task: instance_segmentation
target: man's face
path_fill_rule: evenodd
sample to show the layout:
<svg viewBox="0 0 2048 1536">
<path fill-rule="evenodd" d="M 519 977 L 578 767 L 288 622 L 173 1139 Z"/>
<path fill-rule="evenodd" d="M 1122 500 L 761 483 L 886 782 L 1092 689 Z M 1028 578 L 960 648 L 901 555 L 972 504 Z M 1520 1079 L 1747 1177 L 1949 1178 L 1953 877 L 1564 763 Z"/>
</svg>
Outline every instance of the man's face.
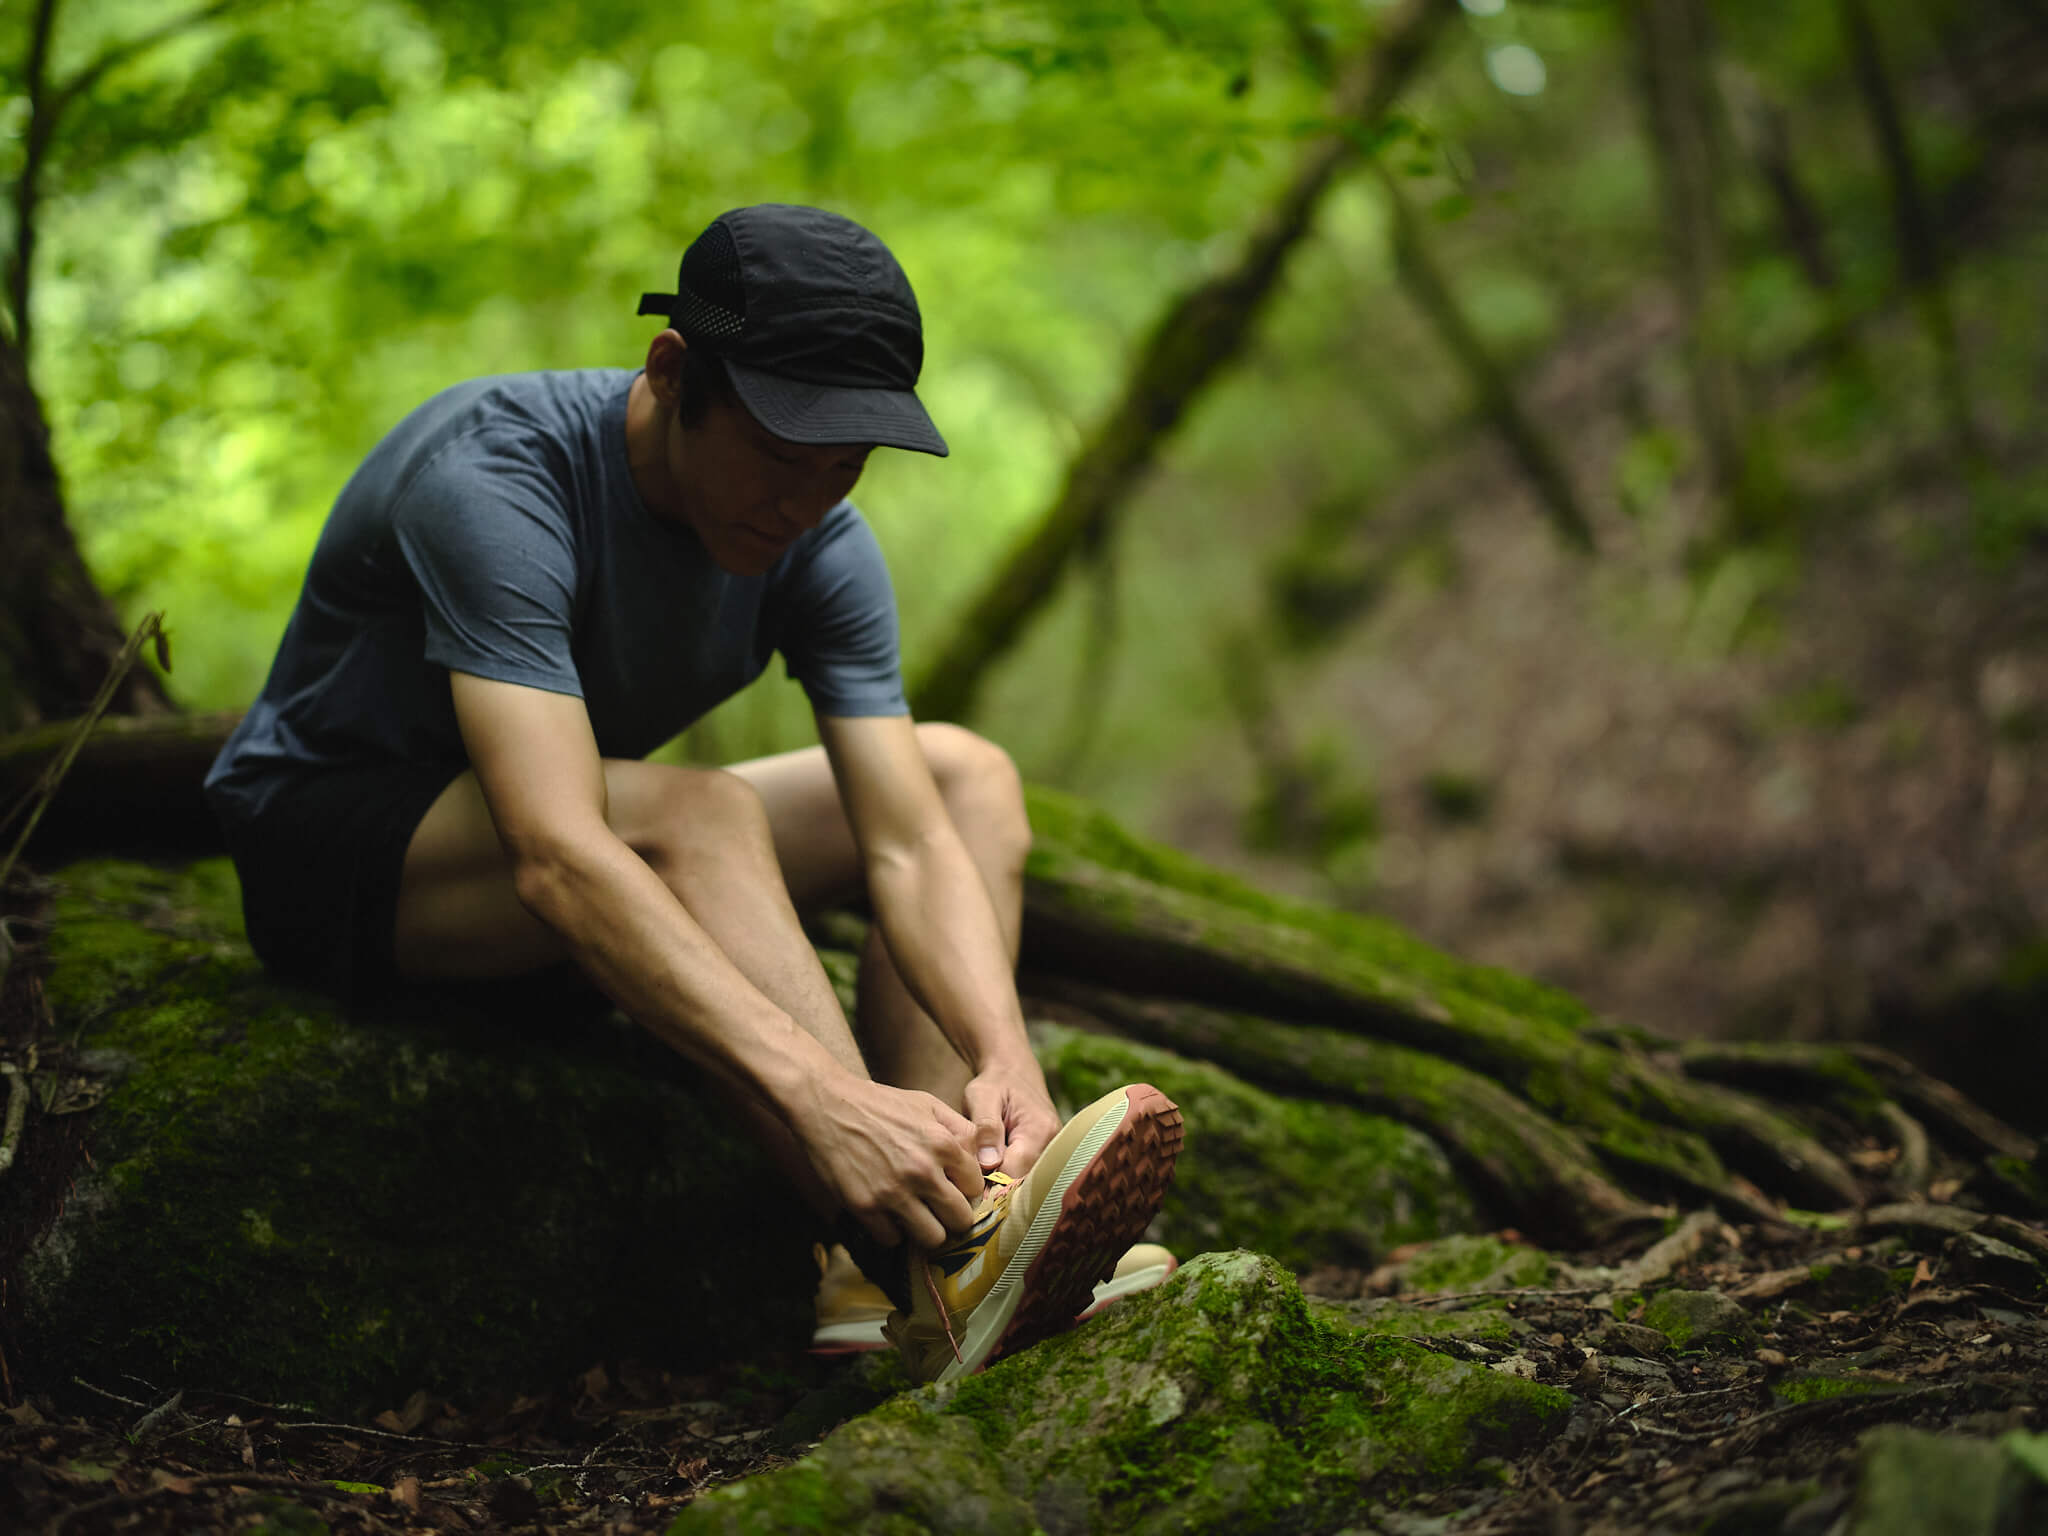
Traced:
<svg viewBox="0 0 2048 1536">
<path fill-rule="evenodd" d="M 797 537 L 815 527 L 826 512 L 850 494 L 865 465 L 870 445 L 804 445 L 778 438 L 761 426 L 742 405 L 714 401 L 699 423 L 687 428 L 671 417 L 668 435 L 669 470 L 682 514 L 719 566 L 738 575 L 764 574 Z"/>
</svg>

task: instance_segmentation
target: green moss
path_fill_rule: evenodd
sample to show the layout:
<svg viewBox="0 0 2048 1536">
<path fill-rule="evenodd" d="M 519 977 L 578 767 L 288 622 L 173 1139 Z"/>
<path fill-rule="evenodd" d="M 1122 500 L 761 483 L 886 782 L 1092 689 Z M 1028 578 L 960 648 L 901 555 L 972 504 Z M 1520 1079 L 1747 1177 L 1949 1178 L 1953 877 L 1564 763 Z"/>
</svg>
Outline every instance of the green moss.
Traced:
<svg viewBox="0 0 2048 1536">
<path fill-rule="evenodd" d="M 1661 1292 L 1646 1304 L 1640 1322 L 1668 1337 L 1675 1349 L 1721 1353 L 1743 1353 L 1750 1347 L 1753 1335 L 1752 1324 L 1739 1304 L 1718 1293 L 1677 1289 Z"/>
<path fill-rule="evenodd" d="M 1448 1293 L 1544 1286 L 1550 1283 L 1555 1273 L 1555 1262 L 1541 1250 L 1507 1242 L 1493 1235 L 1460 1235 L 1437 1242 L 1402 1267 L 1403 1286 L 1410 1291 Z"/>
<path fill-rule="evenodd" d="M 1571 1032 L 1592 1019 L 1578 1000 L 1515 974 L 1460 962 L 1388 922 L 1276 896 L 1165 845 L 1137 837 L 1088 802 L 1039 785 L 1029 785 L 1026 799 L 1035 840 L 1031 870 L 1054 880 L 1070 870 L 1075 859 L 1210 901 L 1258 920 L 1310 934 L 1338 948 L 1364 956 L 1387 972 L 1426 981 L 1432 993 L 1453 993 Z"/>
<path fill-rule="evenodd" d="M 1785 1403 L 1794 1404 L 1893 1390 L 1890 1384 L 1871 1379 L 1814 1373 L 1803 1373 L 1782 1379 L 1771 1387 L 1773 1395 Z"/>
<path fill-rule="evenodd" d="M 1322 1264 L 1367 1265 L 1393 1247 L 1470 1229 L 1479 1215 L 1443 1153 L 1428 1137 L 1397 1122 L 1344 1105 L 1285 1098 L 1259 1090 L 1216 1067 L 1126 1040 L 1042 1025 L 1033 1034 L 1050 1085 L 1066 1111 L 1090 1102 L 1122 1082 L 1150 1081 L 1178 1103 L 1186 1116 L 1187 1138 L 1156 1227 L 1158 1239 L 1181 1253 L 1240 1246 L 1269 1254 L 1297 1272 Z"/>
<path fill-rule="evenodd" d="M 1677 1188 L 1709 1191 L 1724 1188 L 1728 1174 L 1698 1129 L 1719 1124 L 1700 1087 L 1650 1069 L 1602 1040 L 1588 1011 L 1572 998 L 1518 977 L 1463 964 L 1385 922 L 1273 897 L 1176 851 L 1135 838 L 1090 806 L 1035 787 L 1029 799 L 1036 841 L 1029 868 L 1034 910 L 1086 924 L 1172 935 L 1170 947 L 1234 962 L 1240 975 L 1264 978 L 1273 1008 L 1371 1016 L 1388 1035 L 1445 1055 L 1510 1087 L 1557 1120 L 1591 1133 L 1603 1155 Z"/>
<path fill-rule="evenodd" d="M 219 860 L 178 871 L 114 862 L 75 866 L 60 875 L 48 989 L 58 1021 L 113 1078 L 91 1124 L 92 1155 L 59 1222 L 26 1262 L 25 1348 L 39 1378 L 202 1380 L 223 1389 L 353 1413 L 389 1406 L 422 1385 L 451 1394 L 548 1380 L 611 1354 L 699 1360 L 800 1338 L 812 1284 L 808 1227 L 794 1201 L 763 1200 L 776 1186 L 762 1159 L 666 1052 L 620 1021 L 517 1009 L 517 996 L 464 1005 L 451 997 L 363 1018 L 266 980 L 242 941 L 231 871 Z M 703 1264 L 698 1234 L 712 1229 L 729 1245 L 717 1270 Z"/>
<path fill-rule="evenodd" d="M 1312 1315 L 1291 1280 L 1272 1260 L 1241 1253 L 1202 1255 L 1159 1291 L 1129 1299 L 1086 1328 L 1023 1353 L 955 1386 L 906 1393 L 826 1440 L 787 1495 L 798 1506 L 830 1487 L 852 1499 L 833 1513 L 846 1530 L 875 1531 L 934 1507 L 947 1489 L 967 1491 L 945 1506 L 948 1528 L 1131 1531 L 1315 1528 L 1356 1505 L 1365 1486 L 1396 1492 L 1467 1476 L 1487 1457 L 1510 1454 L 1560 1426 L 1571 1400 L 1564 1394 Z M 671 1528 L 679 1533 L 705 1529 L 768 1529 L 782 1500 L 783 1472 L 701 1499 Z M 983 1475 L 1001 1469 L 1002 1497 L 990 1497 Z"/>
<path fill-rule="evenodd" d="M 1453 1337 L 1485 1343 L 1505 1344 L 1515 1338 L 1526 1326 L 1509 1316 L 1499 1301 L 1487 1301 L 1454 1308 L 1407 1305 L 1390 1299 L 1343 1302 L 1331 1302 L 1309 1298 L 1310 1313 L 1330 1325 L 1363 1333 L 1399 1337 Z"/>
</svg>

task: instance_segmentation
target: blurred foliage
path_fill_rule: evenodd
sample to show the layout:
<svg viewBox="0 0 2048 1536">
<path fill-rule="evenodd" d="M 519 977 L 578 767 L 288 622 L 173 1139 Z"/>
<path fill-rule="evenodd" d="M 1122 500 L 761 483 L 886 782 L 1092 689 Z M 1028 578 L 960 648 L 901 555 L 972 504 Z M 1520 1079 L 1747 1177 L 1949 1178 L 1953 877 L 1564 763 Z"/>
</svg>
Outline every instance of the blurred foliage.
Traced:
<svg viewBox="0 0 2048 1536">
<path fill-rule="evenodd" d="M 955 450 L 950 461 L 879 455 L 858 497 L 890 551 L 911 655 L 1051 497 L 1082 425 L 1113 396 L 1130 346 L 1170 295 L 1222 264 L 1321 118 L 1320 64 L 1358 46 L 1385 12 L 1375 0 L 662 0 L 249 1 L 111 70 L 66 121 L 45 179 L 33 363 L 89 562 L 125 612 L 162 607 L 180 636 L 180 696 L 194 707 L 243 704 L 259 686 L 326 505 L 377 436 L 436 388 L 493 371 L 637 363 L 650 332 L 632 313 L 639 291 L 667 286 L 684 242 L 723 208 L 770 199 L 826 203 L 875 227 L 912 273 L 927 317 L 926 397 Z M 1361 176 L 1335 192 L 1249 359 L 1203 403 L 1145 492 L 1104 588 L 1076 584 L 997 680 L 986 722 L 1032 773 L 1065 766 L 1091 791 L 1132 811 L 1186 743 L 1229 715 L 1211 638 L 1277 602 L 1286 643 L 1304 651 L 1402 585 L 1455 578 L 1425 558 L 1427 529 L 1395 529 L 1365 554 L 1349 541 L 1399 483 L 1458 434 L 1470 408 L 1463 379 L 1398 292 L 1381 195 Z M 1412 127 L 1387 153 L 1430 221 L 1474 325 L 1505 365 L 1520 366 L 1658 281 L 1657 202 L 1621 13 L 1609 5 L 1467 0 L 1464 23 L 1403 107 Z M 1730 0 L 1715 6 L 1729 65 L 1785 110 L 1841 283 L 1818 292 L 1786 251 L 1756 178 L 1731 175 L 1737 306 L 1745 355 L 1769 364 L 1798 356 L 1896 289 L 1885 180 L 1862 125 L 1831 8 Z M 1940 197 L 1966 193 L 1998 131 L 1942 73 L 1981 9 L 1962 0 L 1875 6 L 1901 78 L 1938 82 L 1911 123 L 1922 170 Z M 1778 432 L 1849 458 L 1876 437 L 1939 438 L 1921 345 L 1908 333 L 1803 399 Z M 1989 411 L 2025 410 L 2040 352 L 2039 237 L 1972 259 L 1962 310 L 2032 316 L 1973 365 Z M 1784 552 L 1736 552 L 1699 576 L 1691 645 L 1736 645 L 1787 577 Z M 1611 495 L 1652 521 L 1696 456 L 1682 420 L 1652 409 L 1613 467 Z M 696 748 L 737 757 L 808 740 L 800 697 L 776 674 L 700 729 Z M 55 76 L 185 12 L 169 0 L 58 0 Z M 20 79 L 32 4 L 0 17 L 0 179 L 18 171 L 27 113 Z M 1058 725 L 1109 591 L 1120 652 L 1092 663 L 1103 720 L 1077 763 Z M 1994 556 L 2048 526 L 2039 482 L 1987 486 L 1977 536 Z M 1323 762 L 1318 795 L 1366 806 Z"/>
</svg>

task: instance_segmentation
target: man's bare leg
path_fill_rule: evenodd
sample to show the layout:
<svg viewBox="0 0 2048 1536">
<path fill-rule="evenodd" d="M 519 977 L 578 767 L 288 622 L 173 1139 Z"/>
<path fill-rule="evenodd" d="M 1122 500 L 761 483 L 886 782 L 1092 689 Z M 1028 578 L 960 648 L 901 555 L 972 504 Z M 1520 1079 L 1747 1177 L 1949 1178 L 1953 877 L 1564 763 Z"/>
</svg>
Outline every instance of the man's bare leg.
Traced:
<svg viewBox="0 0 2048 1536">
<path fill-rule="evenodd" d="M 757 793 L 729 773 L 606 760 L 607 820 L 615 832 L 647 862 L 741 973 L 852 1072 L 869 1075 L 815 951 L 804 934 L 777 864 L 773 835 Z M 510 864 L 473 773 L 454 780 L 425 815 L 408 848 L 398 903 L 395 955 L 401 972 L 411 977 L 473 978 L 522 974 L 567 957 L 562 940 L 524 907 L 514 891 Z M 787 1127 L 765 1110 L 742 1099 L 763 1142 L 813 1206 L 830 1219 L 838 1210 Z"/>
<path fill-rule="evenodd" d="M 988 890 L 1013 964 L 1017 956 L 1021 917 L 1024 860 L 1031 842 L 1017 771 L 1001 748 L 957 726 L 931 724 L 918 727 L 918 737 L 952 820 Z M 811 911 L 858 892 L 861 876 L 858 852 L 823 748 L 812 748 L 734 765 L 729 771 L 755 786 L 766 806 L 781 869 L 797 908 Z M 870 930 L 861 965 L 859 999 L 861 1034 L 873 1077 L 894 1086 L 920 1089 L 959 1109 L 970 1068 L 904 985 L 877 927 Z"/>
</svg>

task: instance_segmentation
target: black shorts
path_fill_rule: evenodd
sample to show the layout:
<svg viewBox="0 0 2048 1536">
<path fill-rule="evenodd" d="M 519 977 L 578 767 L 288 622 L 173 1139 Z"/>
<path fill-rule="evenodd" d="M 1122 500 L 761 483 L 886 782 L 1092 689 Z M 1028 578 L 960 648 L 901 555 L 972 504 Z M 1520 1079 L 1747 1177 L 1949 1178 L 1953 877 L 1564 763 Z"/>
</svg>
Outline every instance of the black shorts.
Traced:
<svg viewBox="0 0 2048 1536">
<path fill-rule="evenodd" d="M 356 1002 L 387 995 L 398 985 L 394 946 L 396 907 L 405 854 L 418 824 L 461 767 L 397 762 L 284 775 L 257 816 L 244 817 L 217 806 L 229 850 L 241 881 L 246 932 L 259 959 L 278 977 Z"/>
</svg>

